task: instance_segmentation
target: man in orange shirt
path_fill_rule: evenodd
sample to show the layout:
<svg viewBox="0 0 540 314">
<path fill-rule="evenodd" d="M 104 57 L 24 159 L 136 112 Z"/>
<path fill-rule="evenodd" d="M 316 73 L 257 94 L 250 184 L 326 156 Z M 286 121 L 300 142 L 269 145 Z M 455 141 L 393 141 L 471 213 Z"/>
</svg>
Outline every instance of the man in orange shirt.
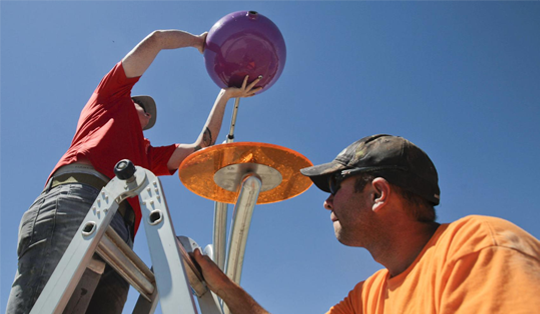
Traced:
<svg viewBox="0 0 540 314">
<path fill-rule="evenodd" d="M 481 216 L 469 216 L 448 224 L 437 224 L 434 207 L 440 203 L 437 171 L 427 154 L 405 138 L 387 135 L 375 135 L 360 139 L 347 147 L 332 162 L 302 169 L 303 174 L 310 177 L 318 188 L 330 194 L 323 206 L 330 211 L 336 237 L 344 245 L 366 248 L 377 262 L 386 267 L 357 285 L 344 299 L 327 312 L 332 314 L 371 313 L 538 313 L 540 306 L 540 241 L 510 222 L 498 218 Z M 249 314 L 268 313 L 253 298 L 221 272 L 209 258 L 197 251 L 192 254 L 201 267 L 207 284 L 227 305 L 233 314 Z"/>
</svg>

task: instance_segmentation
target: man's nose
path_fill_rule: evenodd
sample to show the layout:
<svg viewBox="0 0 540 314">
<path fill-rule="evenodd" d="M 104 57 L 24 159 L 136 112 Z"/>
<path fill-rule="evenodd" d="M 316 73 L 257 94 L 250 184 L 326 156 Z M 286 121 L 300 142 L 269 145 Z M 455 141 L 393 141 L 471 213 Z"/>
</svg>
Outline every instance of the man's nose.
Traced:
<svg viewBox="0 0 540 314">
<path fill-rule="evenodd" d="M 331 193 L 328 198 L 324 201 L 323 207 L 328 210 L 333 210 L 333 201 L 334 197 Z"/>
</svg>

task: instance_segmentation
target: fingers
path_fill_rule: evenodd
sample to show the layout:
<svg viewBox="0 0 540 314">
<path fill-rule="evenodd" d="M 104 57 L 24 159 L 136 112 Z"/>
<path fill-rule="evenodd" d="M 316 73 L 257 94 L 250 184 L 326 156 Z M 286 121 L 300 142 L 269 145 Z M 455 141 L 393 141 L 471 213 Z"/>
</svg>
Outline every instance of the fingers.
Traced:
<svg viewBox="0 0 540 314">
<path fill-rule="evenodd" d="M 244 78 L 242 85 L 242 89 L 249 91 L 250 90 L 260 81 L 263 77 L 264 76 L 260 75 L 252 82 L 246 87 L 247 83 L 249 79 L 249 75 L 246 75 Z"/>
<path fill-rule="evenodd" d="M 225 90 L 229 97 L 236 98 L 240 97 L 242 98 L 251 97 L 263 89 L 263 87 L 254 87 L 262 80 L 263 76 L 262 75 L 258 76 L 255 80 L 248 85 L 249 75 L 246 75 L 243 80 L 242 84 L 240 88 L 232 87 L 226 88 Z"/>
<path fill-rule="evenodd" d="M 243 90 L 247 89 L 246 88 L 247 83 L 249 78 L 249 75 L 246 75 L 244 78 L 241 88 Z"/>
<path fill-rule="evenodd" d="M 198 263 L 202 261 L 203 262 L 204 262 L 204 258 L 200 249 L 201 248 L 196 248 L 191 254 L 197 262 Z"/>
<path fill-rule="evenodd" d="M 259 87 L 254 89 L 255 85 L 260 82 L 260 81 L 263 77 L 264 76 L 260 75 L 252 82 L 246 87 L 249 77 L 249 75 L 246 75 L 243 82 L 242 87 L 242 89 L 246 95 L 243 97 L 251 97 L 253 96 L 263 88 L 261 87 Z"/>
<path fill-rule="evenodd" d="M 261 75 L 259 75 L 258 78 L 253 81 L 247 88 L 249 90 L 251 90 L 256 84 L 260 82 L 260 80 L 264 77 Z M 246 82 L 248 77 L 247 75 L 246 78 L 243 80 Z"/>
<path fill-rule="evenodd" d="M 199 264 L 204 263 L 204 260 L 199 247 L 192 252 L 188 253 L 192 260 L 196 265 L 197 266 L 202 266 Z"/>
<path fill-rule="evenodd" d="M 208 255 L 203 255 L 200 248 L 197 248 L 191 253 L 190 254 L 197 264 L 199 264 L 200 267 L 204 269 L 210 265 L 215 264 Z"/>
<path fill-rule="evenodd" d="M 250 91 L 250 94 L 245 97 L 248 98 L 246 97 L 251 97 L 256 96 L 254 95 L 263 89 L 263 87 L 259 87 L 257 88 L 256 88 Z"/>
</svg>

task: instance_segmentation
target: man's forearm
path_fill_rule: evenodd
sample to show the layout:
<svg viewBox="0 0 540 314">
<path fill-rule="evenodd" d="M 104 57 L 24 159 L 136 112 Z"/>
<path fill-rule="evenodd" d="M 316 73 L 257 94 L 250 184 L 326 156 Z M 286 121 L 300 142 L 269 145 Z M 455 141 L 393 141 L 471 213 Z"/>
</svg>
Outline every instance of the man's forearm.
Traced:
<svg viewBox="0 0 540 314">
<path fill-rule="evenodd" d="M 230 98 L 225 90 L 221 90 L 216 99 L 213 107 L 210 112 L 202 131 L 194 144 L 195 144 L 195 151 L 200 149 L 206 147 L 214 145 L 217 138 L 219 134 L 221 128 L 226 106 Z"/>
<path fill-rule="evenodd" d="M 230 279 L 208 256 L 203 255 L 199 249 L 193 252 L 192 256 L 194 260 L 201 268 L 204 279 L 209 289 L 211 290 L 222 299 L 229 309 L 232 314 L 267 314 L 269 313 L 261 306 L 241 287 Z"/>
<path fill-rule="evenodd" d="M 222 299 L 229 309 L 232 314 L 269 314 L 269 312 L 267 311 L 259 304 L 242 288 L 233 282 L 231 280 L 226 287 L 218 288 L 216 294 Z"/>
<path fill-rule="evenodd" d="M 226 95 L 225 96 L 226 90 L 221 90 L 209 114 L 206 122 L 196 141 L 191 144 L 180 144 L 168 161 L 168 168 L 172 170 L 177 169 L 183 160 L 192 153 L 206 147 L 214 145 L 219 134 L 227 102 L 231 98 Z"/>
<path fill-rule="evenodd" d="M 226 105 L 231 98 L 244 97 L 251 97 L 262 88 L 253 88 L 261 80 L 262 75 L 254 80 L 248 85 L 249 76 L 246 76 L 241 87 L 237 88 L 232 87 L 221 90 L 216 99 L 213 107 L 209 115 L 204 128 L 196 142 L 195 150 L 205 147 L 213 145 L 221 128 L 223 118 Z"/>
<path fill-rule="evenodd" d="M 175 49 L 187 47 L 194 47 L 198 49 L 202 49 L 204 42 L 200 36 L 189 33 L 184 31 L 178 30 L 156 30 L 145 38 L 141 43 L 145 42 L 148 39 L 152 39 L 158 41 L 154 44 L 161 49 Z"/>
<path fill-rule="evenodd" d="M 175 49 L 187 47 L 196 47 L 201 53 L 204 48 L 205 35 L 195 35 L 179 30 L 157 30 L 148 35 L 123 58 L 122 63 L 127 77 L 137 77 L 143 74 L 151 64 L 159 52 L 164 49 Z"/>
<path fill-rule="evenodd" d="M 247 84 L 249 77 L 245 76 L 242 87 L 238 88 L 234 87 L 223 89 L 219 93 L 209 114 L 206 122 L 201 132 L 196 141 L 192 144 L 180 144 L 171 157 L 168 162 L 168 168 L 172 170 L 176 169 L 187 156 L 196 151 L 214 144 L 220 131 L 227 103 L 232 98 L 236 98 L 251 97 L 257 92 L 261 90 L 261 88 L 254 88 L 261 78 L 255 79 L 251 84 Z"/>
</svg>

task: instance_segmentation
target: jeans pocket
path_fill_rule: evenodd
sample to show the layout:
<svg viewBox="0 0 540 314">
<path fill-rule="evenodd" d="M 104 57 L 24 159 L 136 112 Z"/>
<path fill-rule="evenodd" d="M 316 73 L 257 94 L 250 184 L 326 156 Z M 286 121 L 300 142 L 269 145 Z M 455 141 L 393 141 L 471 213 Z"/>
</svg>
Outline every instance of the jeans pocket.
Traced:
<svg viewBox="0 0 540 314">
<path fill-rule="evenodd" d="M 51 241 L 62 246 L 66 240 L 68 245 L 71 240 L 71 238 L 76 231 L 98 193 L 94 188 L 85 186 L 81 184 L 67 184 L 55 187 L 45 193 L 42 193 L 23 216 L 20 226 L 19 235 L 18 254 L 20 259 L 29 250 L 35 247 L 45 249 L 45 244 Z"/>
<path fill-rule="evenodd" d="M 18 242 L 17 253 L 20 258 L 32 243 L 35 223 L 39 212 L 39 210 L 44 201 L 43 197 L 41 195 L 22 216 L 19 227 Z"/>
</svg>

